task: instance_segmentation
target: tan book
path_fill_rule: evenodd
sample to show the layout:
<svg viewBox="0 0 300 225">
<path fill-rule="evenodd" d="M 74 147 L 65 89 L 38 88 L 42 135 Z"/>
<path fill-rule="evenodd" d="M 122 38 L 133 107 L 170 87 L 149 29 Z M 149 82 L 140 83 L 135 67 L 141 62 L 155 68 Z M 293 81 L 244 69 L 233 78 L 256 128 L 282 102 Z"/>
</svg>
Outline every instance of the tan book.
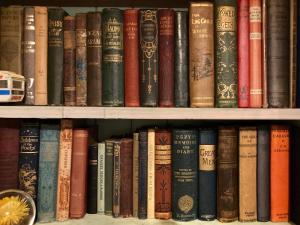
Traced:
<svg viewBox="0 0 300 225">
<path fill-rule="evenodd" d="M 155 217 L 155 130 L 153 129 L 148 129 L 148 166 L 147 195 L 148 195 L 147 202 L 147 218 L 150 219 L 154 219 Z"/>
<path fill-rule="evenodd" d="M 133 136 L 133 217 L 138 217 L 138 190 L 139 186 L 138 184 L 139 178 L 138 180 L 139 174 L 139 133 L 134 133 Z"/>
<path fill-rule="evenodd" d="M 297 66 L 297 50 L 296 45 L 297 41 L 296 37 L 297 31 L 297 0 L 291 0 L 290 5 L 290 97 L 290 103 L 289 107 L 291 108 L 295 108 L 296 106 L 296 86 Z"/>
</svg>

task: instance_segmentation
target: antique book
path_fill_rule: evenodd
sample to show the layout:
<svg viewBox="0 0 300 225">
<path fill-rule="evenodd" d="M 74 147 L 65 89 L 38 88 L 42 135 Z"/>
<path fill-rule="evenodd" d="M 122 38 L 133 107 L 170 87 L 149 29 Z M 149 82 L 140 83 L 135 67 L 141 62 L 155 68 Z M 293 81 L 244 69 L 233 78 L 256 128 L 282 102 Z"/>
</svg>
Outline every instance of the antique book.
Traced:
<svg viewBox="0 0 300 225">
<path fill-rule="evenodd" d="M 158 85 L 159 83 L 159 107 L 174 107 L 174 25 L 174 9 L 158 9 L 158 35 L 159 69 L 158 75 L 159 80 Z"/>
<path fill-rule="evenodd" d="M 136 132 L 134 133 L 133 134 L 133 156 L 132 175 L 132 179 L 133 183 L 132 190 L 133 196 L 132 211 L 133 217 L 138 217 L 138 209 L 139 207 L 138 202 L 139 184 L 138 186 L 139 178 L 139 134 L 140 133 Z"/>
<path fill-rule="evenodd" d="M 267 64 L 268 72 L 267 70 L 268 80 L 268 101 L 269 107 L 274 108 L 285 108 L 289 107 L 289 95 L 290 59 L 289 61 L 290 53 L 289 45 L 290 43 L 290 1 L 272 0 L 273 1 L 268 1 L 267 10 L 268 15 L 267 20 L 267 34 L 273 34 L 271 35 L 267 35 Z"/>
<path fill-rule="evenodd" d="M 102 24 L 103 34 L 102 38 L 103 42 L 103 47 L 102 72 L 103 70 L 102 79 L 103 83 L 102 90 L 102 104 L 106 106 L 124 106 L 124 66 L 123 51 L 124 53 L 123 44 L 123 11 L 119 9 L 115 8 L 104 8 L 103 11 L 103 17 Z"/>
<path fill-rule="evenodd" d="M 63 89 L 64 67 L 64 23 L 64 18 L 65 12 L 62 8 L 56 7 L 52 7 L 48 9 L 48 105 L 63 105 Z"/>
<path fill-rule="evenodd" d="M 191 129 L 173 129 L 172 134 L 172 219 L 182 221 L 189 221 L 194 220 L 198 218 L 198 158 L 198 131 Z"/>
<path fill-rule="evenodd" d="M 290 50 L 290 70 L 289 85 L 290 89 L 289 100 L 289 107 L 291 108 L 295 108 L 296 106 L 296 93 L 297 73 L 297 23 L 297 9 L 298 1 L 296 0 L 291 0 L 290 3 L 290 46 L 289 44 Z"/>
<path fill-rule="evenodd" d="M 121 170 L 120 166 L 121 162 L 121 157 L 120 153 L 121 149 L 121 140 L 115 140 L 113 143 L 113 173 L 112 182 L 113 180 L 112 189 L 112 215 L 115 219 L 116 218 L 120 216 L 120 186 L 121 188 L 120 180 L 120 176 Z"/>
<path fill-rule="evenodd" d="M 148 150 L 147 163 L 147 218 L 150 219 L 154 219 L 155 217 L 155 129 L 148 129 L 148 137 L 147 141 L 148 145 L 147 150 Z"/>
<path fill-rule="evenodd" d="M 230 222 L 238 220 L 238 139 L 237 141 L 238 135 L 236 127 L 219 127 L 218 134 L 218 149 L 217 156 L 218 154 L 217 171 L 217 217 L 220 222 Z"/>
<path fill-rule="evenodd" d="M 300 79 L 297 78 L 296 81 L 296 107 L 299 108 L 300 108 Z M 297 35 L 296 33 L 297 52 L 299 52 L 300 50 L 300 44 L 297 43 L 300 43 L 300 16 L 297 16 Z M 300 65 L 300 56 L 299 58 L 297 53 L 296 70 L 297 75 L 300 74 L 300 66 L 297 65 Z M 297 11 L 299 14 L 300 10 L 300 4 L 297 4 Z"/>
<path fill-rule="evenodd" d="M 76 40 L 75 44 L 76 48 L 75 53 L 75 66 L 76 86 L 76 106 L 86 106 L 87 104 L 87 29 L 86 31 L 87 23 L 87 14 L 85 13 L 77 13 L 75 17 L 75 32 Z"/>
<path fill-rule="evenodd" d="M 35 53 L 35 58 L 37 59 L 35 62 L 35 105 L 48 105 L 48 85 L 47 87 L 48 81 L 48 70 L 47 72 L 48 64 L 48 14 L 47 7 L 43 7 L 35 6 L 35 46 L 36 46 Z"/>
<path fill-rule="evenodd" d="M 37 199 L 38 180 L 39 162 L 40 135 L 40 129 L 38 121 L 30 120 L 25 120 L 22 124 L 20 130 L 20 142 L 19 165 L 19 189 L 27 193 L 36 201 Z"/>
<path fill-rule="evenodd" d="M 190 103 L 190 107 L 214 107 L 214 37 L 214 26 L 213 3 L 207 2 L 192 2 L 190 5 L 189 30 L 189 59 Z"/>
<path fill-rule="evenodd" d="M 26 92 L 25 93 L 25 104 L 28 105 L 34 105 L 35 97 L 34 92 L 35 94 L 35 14 L 34 7 L 25 7 L 24 10 L 23 33 L 23 76 L 24 76 L 26 80 L 25 87 Z"/>
<path fill-rule="evenodd" d="M 105 141 L 105 186 L 105 215 L 112 215 L 112 204 L 113 186 L 113 177 L 114 153 L 114 140 L 112 139 L 110 139 Z"/>
<path fill-rule="evenodd" d="M 257 220 L 257 173 L 257 132 L 256 127 L 240 127 L 239 134 L 239 221 L 244 222 L 249 222 Z"/>
<path fill-rule="evenodd" d="M 9 7 L 1 7 L 0 12 L 0 47 L 1 51 L 0 56 L 0 69 L 9 71 L 14 72 L 18 74 L 22 74 L 22 50 L 23 18 L 23 7 L 17 6 L 11 6 Z"/>
<path fill-rule="evenodd" d="M 171 178 L 172 180 L 171 159 L 171 151 L 172 141 L 171 130 L 166 130 L 160 129 L 155 131 L 155 219 L 170 219 L 172 214 L 171 207 L 172 207 L 171 202 L 172 196 L 172 185 Z"/>
<path fill-rule="evenodd" d="M 125 95 L 125 107 L 136 107 L 140 106 L 139 89 L 139 44 L 138 21 L 138 9 L 126 9 L 124 12 L 124 43 L 126 43 L 124 46 L 124 63 Z"/>
<path fill-rule="evenodd" d="M 63 21 L 64 29 L 64 66 L 63 64 L 64 72 L 64 77 L 63 81 L 64 89 L 63 87 L 64 99 L 64 105 L 69 106 L 75 106 L 76 102 L 76 87 L 75 66 L 75 17 L 71 16 L 66 16 Z"/>
<path fill-rule="evenodd" d="M 88 12 L 87 15 L 87 38 L 86 42 L 87 48 L 87 104 L 90 106 L 102 106 L 102 31 L 101 20 L 102 22 L 101 12 Z"/>
<path fill-rule="evenodd" d="M 102 143 L 98 143 L 98 168 L 97 173 L 98 171 L 97 180 L 97 213 L 103 215 L 105 211 L 105 207 L 104 209 L 105 203 L 105 142 L 100 142 Z"/>
<path fill-rule="evenodd" d="M 238 82 L 237 71 L 237 0 L 216 0 L 215 3 L 215 38 L 216 76 L 216 106 L 223 108 L 232 108 L 237 107 L 238 103 L 237 82 Z"/>
<path fill-rule="evenodd" d="M 257 133 L 257 220 L 263 222 L 269 221 L 270 217 L 270 139 L 269 128 L 264 126 L 259 126 Z"/>
<path fill-rule="evenodd" d="M 188 107 L 189 96 L 188 85 L 189 80 L 188 79 L 188 12 L 184 11 L 175 11 L 175 32 L 174 36 L 175 40 L 175 49 L 174 56 L 175 60 L 174 75 L 174 102 L 176 107 Z"/>
<path fill-rule="evenodd" d="M 73 125 L 72 120 L 67 119 L 63 119 L 61 122 L 60 132 L 59 155 L 58 168 L 57 191 L 56 214 L 56 221 L 66 221 L 69 217 L 70 193 L 70 181 L 71 173 L 72 151 Z"/>
<path fill-rule="evenodd" d="M 199 132 L 199 177 L 198 175 L 199 183 L 199 188 L 198 186 L 199 194 L 199 219 L 207 221 L 214 220 L 216 217 L 216 183 L 216 155 L 217 135 L 216 131 L 212 129 L 200 129 Z"/>
<path fill-rule="evenodd" d="M 139 46 L 140 52 L 139 56 L 140 74 L 140 101 L 141 106 L 146 107 L 154 107 L 158 105 L 158 43 L 158 27 L 157 10 L 151 9 L 141 9 L 139 12 L 139 39 L 140 41 Z"/>
<path fill-rule="evenodd" d="M 268 108 L 268 86 L 267 82 L 268 78 L 267 73 L 268 70 L 267 65 L 267 25 L 267 0 L 262 0 L 262 67 L 263 73 L 262 77 L 263 83 L 263 106 L 264 108 Z"/>
<path fill-rule="evenodd" d="M 40 127 L 40 141 L 39 164 L 38 189 L 37 202 L 37 207 L 38 213 L 37 220 L 40 222 L 51 222 L 56 220 L 56 211 L 57 187 L 58 165 L 59 143 L 59 125 L 53 123 L 49 124 L 43 123 Z"/>
<path fill-rule="evenodd" d="M 87 213 L 92 214 L 96 214 L 97 212 L 97 200 L 98 202 L 97 194 L 98 184 L 97 186 L 98 178 L 98 149 L 98 144 L 93 144 L 88 146 L 88 164 L 87 183 Z"/>
<path fill-rule="evenodd" d="M 289 171 L 290 164 L 289 162 L 290 152 L 289 127 L 281 125 L 272 125 L 270 133 L 270 218 L 271 222 L 289 222 Z"/>
<path fill-rule="evenodd" d="M 250 43 L 249 28 L 249 0 L 239 0 L 238 3 L 238 41 L 238 108 L 248 108 L 250 104 L 250 73 L 249 69 L 250 65 L 249 58 L 249 47 Z"/>
</svg>

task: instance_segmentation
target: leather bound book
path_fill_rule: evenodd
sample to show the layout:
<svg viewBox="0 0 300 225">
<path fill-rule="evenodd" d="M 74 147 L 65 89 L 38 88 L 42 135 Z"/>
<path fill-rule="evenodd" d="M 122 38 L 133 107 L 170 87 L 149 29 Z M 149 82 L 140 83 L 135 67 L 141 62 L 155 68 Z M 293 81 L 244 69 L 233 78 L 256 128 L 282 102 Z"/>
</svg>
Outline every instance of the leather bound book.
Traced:
<svg viewBox="0 0 300 225">
<path fill-rule="evenodd" d="M 105 143 L 103 142 L 99 143 L 98 144 L 98 170 L 97 181 L 97 213 L 103 215 L 104 215 L 105 211 L 105 207 L 104 209 L 105 203 Z"/>
<path fill-rule="evenodd" d="M 125 107 L 136 107 L 140 106 L 139 89 L 139 44 L 138 21 L 138 9 L 126 9 L 124 12 L 124 43 L 126 43 L 124 46 L 124 65 L 125 87 Z"/>
<path fill-rule="evenodd" d="M 102 69 L 103 73 L 102 78 L 103 83 L 102 92 L 103 99 L 102 100 L 103 105 L 108 106 L 124 106 L 124 77 L 123 40 L 123 11 L 119 9 L 115 8 L 104 8 L 103 11 L 103 17 L 102 24 L 103 34 L 102 38 L 103 42 L 103 50 Z"/>
<path fill-rule="evenodd" d="M 263 73 L 262 77 L 263 83 L 263 106 L 264 108 L 268 108 L 268 94 L 267 72 L 268 71 L 267 64 L 267 22 L 267 1 L 269 0 L 262 0 L 262 63 Z"/>
<path fill-rule="evenodd" d="M 141 106 L 146 107 L 153 107 L 157 106 L 158 102 L 158 27 L 157 10 L 149 9 L 141 9 L 139 12 L 139 32 L 140 47 L 139 45 L 140 52 L 140 56 L 139 60 L 140 64 L 140 100 Z"/>
<path fill-rule="evenodd" d="M 237 129 L 233 127 L 219 127 L 218 148 L 217 156 L 218 154 L 217 171 L 217 217 L 220 222 L 230 222 L 238 220 L 238 150 Z"/>
<path fill-rule="evenodd" d="M 87 33 L 86 29 L 87 23 L 87 17 L 86 13 L 77 13 L 75 17 L 75 30 L 76 40 L 75 44 L 76 46 L 75 59 L 75 63 L 76 85 L 76 106 L 86 106 L 87 104 L 87 41 Z"/>
<path fill-rule="evenodd" d="M 112 139 L 110 139 L 105 141 L 105 215 L 112 215 L 112 204 L 113 186 L 113 177 L 114 153 L 114 140 Z"/>
<path fill-rule="evenodd" d="M 133 140 L 130 138 L 123 138 L 122 140 L 121 138 L 120 160 L 120 215 L 125 218 L 128 217 L 132 216 L 132 207 L 133 197 L 132 193 L 133 187 L 133 175 L 132 171 L 133 161 Z"/>
<path fill-rule="evenodd" d="M 59 124 L 41 124 L 40 131 L 40 142 L 39 165 L 38 190 L 37 209 L 38 213 L 37 220 L 40 222 L 50 222 L 55 221 L 56 217 L 55 215 L 56 210 L 57 188 L 58 164 L 59 142 Z"/>
<path fill-rule="evenodd" d="M 150 219 L 154 219 L 155 217 L 155 130 L 153 129 L 148 129 L 148 146 L 147 169 L 147 218 Z"/>
<path fill-rule="evenodd" d="M 48 61 L 48 12 L 47 7 L 39 7 L 35 6 L 35 41 L 36 45 L 35 56 L 36 59 L 35 64 L 35 105 L 48 105 L 48 86 L 47 88 L 48 80 L 47 82 L 48 77 L 47 73 Z"/>
<path fill-rule="evenodd" d="M 198 175 L 199 183 L 199 188 L 198 186 L 199 194 L 199 219 L 207 221 L 214 220 L 216 217 L 216 159 L 216 155 L 217 135 L 215 130 L 211 129 L 200 129 L 199 134 L 199 177 Z"/>
<path fill-rule="evenodd" d="M 297 23 L 297 7 L 298 1 L 296 0 L 291 0 L 290 5 L 290 43 L 289 48 L 290 46 L 290 76 L 289 80 L 290 84 L 289 83 L 290 91 L 290 96 L 289 107 L 291 108 L 295 108 L 296 106 L 296 93 L 297 73 Z"/>
<path fill-rule="evenodd" d="M 88 147 L 88 165 L 87 184 L 87 213 L 92 214 L 96 214 L 97 212 L 97 192 L 98 172 L 98 144 L 93 144 Z"/>
<path fill-rule="evenodd" d="M 53 8 L 49 8 L 48 11 L 48 105 L 63 105 L 63 86 L 64 70 L 63 66 L 64 62 L 64 23 L 63 25 L 65 12 L 62 8 L 57 7 Z"/>
<path fill-rule="evenodd" d="M 297 38 L 296 42 L 297 54 L 297 59 L 296 63 L 297 67 L 296 69 L 297 74 L 296 85 L 296 107 L 299 108 L 300 108 L 300 79 L 298 79 L 298 74 L 300 74 L 300 57 L 298 57 L 298 52 L 300 52 L 300 21 L 300 17 L 298 13 L 297 20 L 297 35 L 296 33 Z M 300 10 L 300 4 L 297 4 L 297 11 L 299 14 Z"/>
<path fill-rule="evenodd" d="M 121 149 L 121 141 L 119 140 L 115 140 L 113 143 L 113 178 L 112 176 L 113 183 L 112 188 L 113 186 L 112 193 L 112 215 L 115 219 L 116 218 L 120 216 L 120 188 L 121 186 L 120 181 L 121 183 L 120 176 L 121 170 L 120 166 L 121 162 L 121 157 L 120 153 Z"/>
<path fill-rule="evenodd" d="M 249 58 L 249 46 L 250 42 L 249 38 L 249 0 L 238 0 L 238 108 L 248 108 L 250 104 L 250 77 L 250 73 L 249 69 L 250 65 Z"/>
<path fill-rule="evenodd" d="M 39 159 L 40 137 L 40 132 L 39 123 L 36 121 L 32 121 L 28 120 L 23 122 L 20 129 L 20 142 L 19 165 L 19 189 L 27 193 L 36 201 L 37 199 L 38 177 L 39 166 Z"/>
<path fill-rule="evenodd" d="M 270 135 L 268 127 L 260 126 L 262 127 L 258 127 L 257 138 L 257 220 L 263 222 L 269 221 L 270 217 Z"/>
<path fill-rule="evenodd" d="M 289 128 L 286 126 L 272 125 L 270 133 L 270 195 L 271 199 L 270 204 L 270 218 L 271 222 L 289 222 L 289 160 L 290 145 L 289 132 Z"/>
<path fill-rule="evenodd" d="M 133 212 L 133 217 L 138 217 L 138 202 L 139 184 L 138 186 L 139 178 L 139 133 L 134 133 L 133 136 L 133 161 L 132 170 L 133 188 L 132 186 L 133 192 L 133 201 L 132 208 Z"/>
<path fill-rule="evenodd" d="M 194 220 L 198 218 L 198 150 L 198 131 L 190 129 L 174 129 L 172 132 L 172 197 L 172 219 L 182 221 L 189 221 Z"/>
<path fill-rule="evenodd" d="M 12 6 L 8 7 L 1 7 L 0 12 L 0 47 L 1 51 L 0 56 L 0 70 L 6 70 L 14 72 L 18 74 L 22 74 L 22 51 L 23 17 L 23 7 L 17 6 Z"/>
<path fill-rule="evenodd" d="M 90 106 L 101 106 L 102 104 L 102 45 L 102 39 L 101 12 L 88 12 L 87 15 L 87 41 L 86 39 L 87 45 L 87 104 Z"/>
<path fill-rule="evenodd" d="M 213 3 L 207 2 L 193 2 L 190 4 L 189 33 L 189 69 L 190 91 L 190 103 L 191 107 L 214 107 L 214 40 Z"/>
<path fill-rule="evenodd" d="M 171 152 L 172 138 L 170 130 L 156 130 L 155 135 L 155 219 L 170 219 L 172 214 L 171 208 L 172 206 L 171 202 L 172 196 L 172 185 L 171 178 L 172 180 L 171 159 Z"/>
<path fill-rule="evenodd" d="M 216 23 L 215 32 L 215 55 L 216 63 L 215 61 L 216 69 L 216 106 L 223 108 L 232 108 L 237 107 L 238 103 L 237 82 L 238 82 L 237 69 L 237 0 L 215 0 L 215 19 Z"/>
<path fill-rule="evenodd" d="M 25 96 L 25 104 L 28 105 L 34 105 L 35 97 L 34 92 L 35 94 L 35 15 L 34 8 L 32 7 L 25 7 L 24 10 L 23 33 L 23 76 L 24 76 L 26 80 L 25 86 L 26 91 Z"/>
<path fill-rule="evenodd" d="M 66 221 L 69 217 L 70 193 L 70 181 L 71 173 L 72 153 L 72 149 L 73 127 L 72 120 L 67 119 L 63 119 L 61 122 L 60 134 L 59 155 L 58 171 L 57 192 L 56 215 L 56 221 Z"/>
<path fill-rule="evenodd" d="M 188 107 L 189 94 L 188 87 L 188 81 L 189 83 L 188 76 L 188 12 L 184 11 L 175 11 L 175 47 L 174 56 L 175 60 L 174 75 L 174 99 L 176 107 Z"/>
<path fill-rule="evenodd" d="M 256 186 L 257 178 L 257 132 L 255 127 L 241 127 L 239 131 L 239 221 L 244 222 L 251 222 L 257 220 L 257 184 Z"/>
<path fill-rule="evenodd" d="M 267 9 L 268 16 L 267 21 L 267 44 L 268 42 L 267 51 L 267 64 L 268 72 L 267 70 L 268 80 L 268 99 L 269 107 L 274 108 L 284 108 L 289 107 L 289 79 L 290 75 L 289 70 L 290 61 L 289 59 L 290 55 L 289 51 L 290 37 L 290 1 L 273 0 L 268 2 Z"/>
<path fill-rule="evenodd" d="M 158 26 L 159 30 L 158 34 L 159 50 L 159 107 L 174 107 L 174 9 L 158 9 Z"/>
<path fill-rule="evenodd" d="M 75 17 L 71 16 L 66 16 L 64 19 L 64 83 L 64 105 L 69 106 L 75 106 L 76 102 L 76 87 L 75 66 Z"/>
</svg>

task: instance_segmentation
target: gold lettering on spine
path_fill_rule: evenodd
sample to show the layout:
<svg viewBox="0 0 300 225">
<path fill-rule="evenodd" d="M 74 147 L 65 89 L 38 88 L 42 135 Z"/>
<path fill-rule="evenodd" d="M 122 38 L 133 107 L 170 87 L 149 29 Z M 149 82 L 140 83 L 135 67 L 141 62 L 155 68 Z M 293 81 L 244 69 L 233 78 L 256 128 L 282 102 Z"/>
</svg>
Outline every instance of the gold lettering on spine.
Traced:
<svg viewBox="0 0 300 225">
<path fill-rule="evenodd" d="M 199 148 L 199 169 L 205 171 L 211 171 L 216 169 L 216 146 L 214 145 L 200 145 Z"/>
<path fill-rule="evenodd" d="M 218 18 L 216 22 L 217 26 L 216 27 L 217 31 L 222 32 L 235 32 L 236 30 L 236 24 L 235 20 L 236 14 L 235 8 L 230 6 L 224 6 L 217 8 L 217 10 Z"/>
</svg>

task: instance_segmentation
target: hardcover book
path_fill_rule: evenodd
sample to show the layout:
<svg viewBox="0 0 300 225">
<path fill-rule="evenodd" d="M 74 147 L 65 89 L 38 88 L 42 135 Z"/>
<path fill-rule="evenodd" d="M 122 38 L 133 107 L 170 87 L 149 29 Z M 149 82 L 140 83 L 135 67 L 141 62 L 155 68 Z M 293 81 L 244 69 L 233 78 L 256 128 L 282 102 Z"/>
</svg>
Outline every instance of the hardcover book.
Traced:
<svg viewBox="0 0 300 225">
<path fill-rule="evenodd" d="M 298 17 L 297 10 L 298 4 L 299 4 L 297 0 L 291 0 L 290 3 L 290 46 L 289 44 L 290 50 L 290 71 L 289 84 L 290 90 L 289 107 L 291 108 L 295 108 L 296 106 L 296 97 L 297 77 L 297 15 Z"/>
<path fill-rule="evenodd" d="M 120 176 L 121 170 L 120 166 L 121 162 L 121 158 L 120 154 L 121 148 L 121 141 L 119 140 L 115 140 L 113 144 L 113 178 L 112 176 L 113 183 L 112 188 L 113 186 L 112 195 L 112 215 L 115 219 L 116 218 L 120 216 L 120 186 L 121 188 L 120 180 Z"/>
<path fill-rule="evenodd" d="M 87 213 L 92 214 L 96 214 L 97 212 L 97 203 L 98 199 L 97 197 L 97 193 L 98 185 L 97 187 L 98 177 L 98 149 L 98 144 L 93 144 L 88 147 L 88 165 L 87 184 Z"/>
<path fill-rule="evenodd" d="M 105 141 L 105 215 L 112 215 L 112 209 L 113 183 L 113 178 L 114 152 L 114 140 L 112 139 L 110 139 Z"/>
<path fill-rule="evenodd" d="M 98 143 L 98 170 L 97 181 L 98 179 L 97 186 L 97 213 L 100 214 L 104 214 L 105 212 L 105 161 L 105 144 L 104 142 L 102 143 Z"/>
<path fill-rule="evenodd" d="M 148 150 L 147 163 L 147 219 L 154 219 L 155 217 L 155 129 L 148 129 L 148 137 L 147 141 L 148 145 L 147 150 Z"/>
<path fill-rule="evenodd" d="M 133 164 L 132 169 L 133 169 L 132 173 L 133 185 L 132 187 L 133 191 L 133 213 L 133 217 L 138 217 L 138 212 L 139 206 L 138 201 L 139 187 L 138 182 L 139 184 L 139 132 L 138 134 L 137 132 L 133 134 Z"/>
<path fill-rule="evenodd" d="M 267 45 L 268 47 L 267 38 L 267 32 L 268 34 L 267 27 L 268 23 L 267 22 L 267 16 L 268 18 L 267 9 L 267 0 L 262 0 L 262 56 L 263 78 L 263 107 L 266 108 L 268 107 L 268 78 L 267 74 L 268 70 L 267 64 L 268 66 L 267 57 L 267 50 L 268 52 Z"/>
</svg>

